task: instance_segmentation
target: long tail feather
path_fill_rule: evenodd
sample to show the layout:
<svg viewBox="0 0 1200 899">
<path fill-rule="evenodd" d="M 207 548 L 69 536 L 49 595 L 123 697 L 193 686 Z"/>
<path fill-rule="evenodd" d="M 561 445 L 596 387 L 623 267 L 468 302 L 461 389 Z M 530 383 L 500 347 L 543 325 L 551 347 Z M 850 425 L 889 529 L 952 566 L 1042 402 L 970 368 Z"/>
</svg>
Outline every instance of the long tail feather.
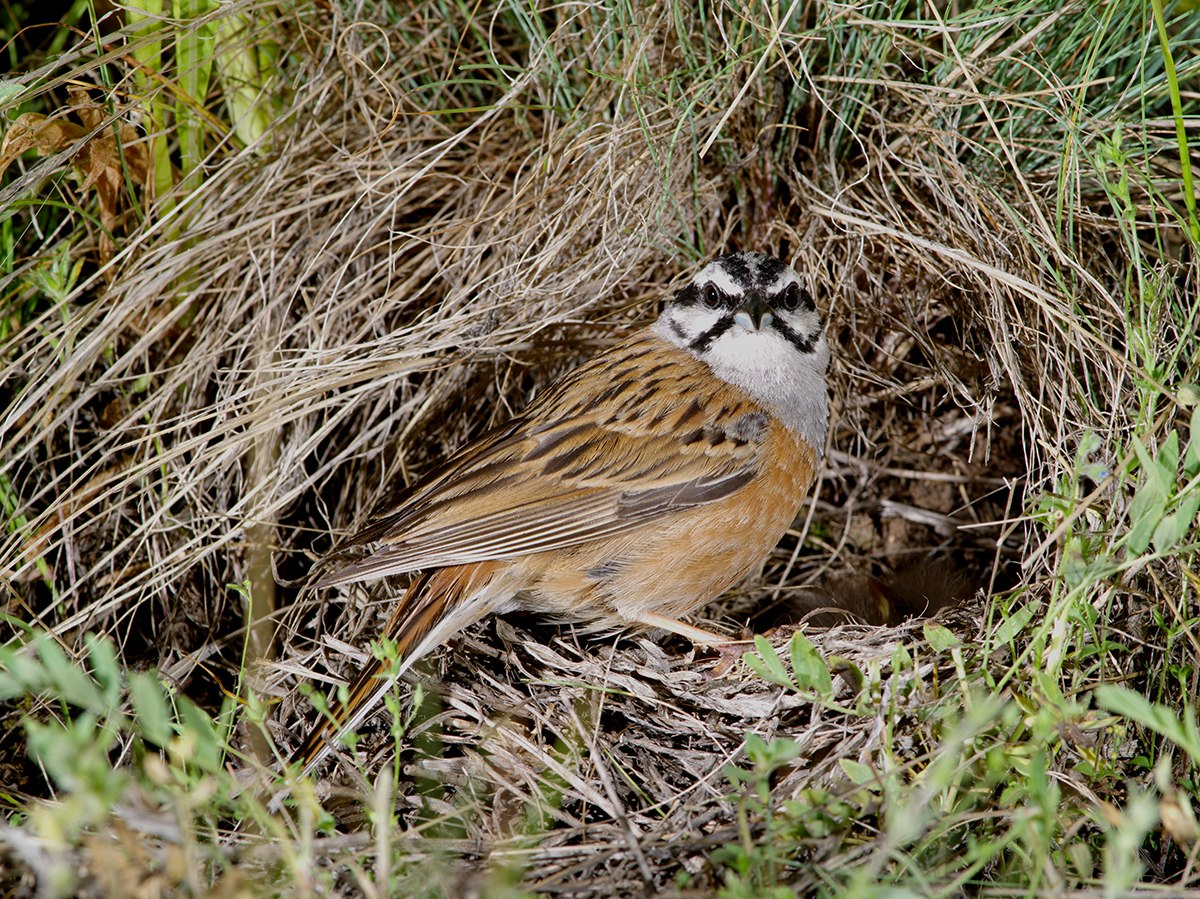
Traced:
<svg viewBox="0 0 1200 899">
<path fill-rule="evenodd" d="M 323 716 L 289 760 L 290 764 L 302 763 L 302 774 L 308 774 L 320 763 L 343 735 L 358 725 L 394 680 L 384 677 L 385 663 L 372 654 L 350 685 L 345 704 L 335 699 L 328 715 Z M 395 674 L 398 678 L 416 659 L 412 649 L 428 632 L 436 618 L 432 615 L 423 616 L 425 626 L 419 630 L 409 626 L 409 621 L 423 605 L 426 611 L 440 610 L 440 604 L 428 600 L 429 574 L 421 573 L 411 584 L 394 610 L 383 630 L 382 635 L 395 642 L 399 661 Z M 379 696 L 371 695 L 381 688 Z"/>
<path fill-rule="evenodd" d="M 420 574 L 398 604 L 382 633 L 394 642 L 398 651 L 399 662 L 388 672 L 386 663 L 373 656 L 351 683 L 345 703 L 335 703 L 330 713 L 317 724 L 291 758 L 291 764 L 300 763 L 302 776 L 311 773 L 329 754 L 345 734 L 359 727 L 376 707 L 392 684 L 418 660 L 457 632 L 498 609 L 502 599 L 491 580 L 496 563 L 481 563 L 474 565 Z"/>
</svg>

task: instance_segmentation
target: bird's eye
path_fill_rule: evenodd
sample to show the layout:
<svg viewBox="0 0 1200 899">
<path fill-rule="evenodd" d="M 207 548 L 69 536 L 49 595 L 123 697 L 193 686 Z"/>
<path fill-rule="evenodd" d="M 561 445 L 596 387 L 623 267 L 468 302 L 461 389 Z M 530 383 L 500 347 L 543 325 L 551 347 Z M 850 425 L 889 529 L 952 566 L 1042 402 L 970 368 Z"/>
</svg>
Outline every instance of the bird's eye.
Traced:
<svg viewBox="0 0 1200 899">
<path fill-rule="evenodd" d="M 779 302 L 779 306 L 786 311 L 795 311 L 798 307 L 800 303 L 800 286 L 794 282 L 788 286 L 780 297 Z"/>
<path fill-rule="evenodd" d="M 715 286 L 710 284 L 706 286 L 702 292 L 702 299 L 705 306 L 710 309 L 718 309 L 721 305 L 721 298 L 719 292 Z"/>
</svg>

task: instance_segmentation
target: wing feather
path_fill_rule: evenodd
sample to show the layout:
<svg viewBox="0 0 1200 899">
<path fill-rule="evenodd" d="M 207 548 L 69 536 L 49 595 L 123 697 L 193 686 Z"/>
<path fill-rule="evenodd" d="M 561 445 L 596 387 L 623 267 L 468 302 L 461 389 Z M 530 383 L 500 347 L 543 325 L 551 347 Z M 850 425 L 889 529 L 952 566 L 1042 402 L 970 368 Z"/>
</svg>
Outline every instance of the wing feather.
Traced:
<svg viewBox="0 0 1200 899">
<path fill-rule="evenodd" d="M 567 547 L 611 536 L 694 507 L 718 501 L 744 487 L 759 470 L 770 421 L 760 406 L 743 392 L 714 378 L 701 362 L 646 331 L 587 363 L 550 388 L 519 417 L 466 447 L 407 495 L 399 509 L 355 536 L 352 543 L 384 542 L 376 552 L 322 580 L 322 584 L 340 583 L 430 568 L 486 561 Z M 653 353 L 656 380 L 671 386 L 652 390 L 638 380 L 639 361 Z"/>
</svg>

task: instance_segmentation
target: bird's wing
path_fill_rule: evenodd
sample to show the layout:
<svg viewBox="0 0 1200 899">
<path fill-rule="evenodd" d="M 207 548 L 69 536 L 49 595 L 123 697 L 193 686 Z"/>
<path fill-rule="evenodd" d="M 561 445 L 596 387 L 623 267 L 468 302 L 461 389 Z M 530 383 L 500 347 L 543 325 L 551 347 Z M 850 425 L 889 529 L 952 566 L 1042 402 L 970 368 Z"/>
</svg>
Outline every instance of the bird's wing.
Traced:
<svg viewBox="0 0 1200 899">
<path fill-rule="evenodd" d="M 652 520 L 724 498 L 747 484 L 759 470 L 771 422 L 765 411 L 741 391 L 717 380 L 700 361 L 652 336 L 642 336 L 603 354 L 559 382 L 516 420 L 467 447 L 409 495 L 400 509 L 360 533 L 355 542 L 381 541 L 384 545 L 371 555 L 321 580 L 323 586 L 424 569 L 499 559 L 571 546 L 616 535 Z"/>
</svg>

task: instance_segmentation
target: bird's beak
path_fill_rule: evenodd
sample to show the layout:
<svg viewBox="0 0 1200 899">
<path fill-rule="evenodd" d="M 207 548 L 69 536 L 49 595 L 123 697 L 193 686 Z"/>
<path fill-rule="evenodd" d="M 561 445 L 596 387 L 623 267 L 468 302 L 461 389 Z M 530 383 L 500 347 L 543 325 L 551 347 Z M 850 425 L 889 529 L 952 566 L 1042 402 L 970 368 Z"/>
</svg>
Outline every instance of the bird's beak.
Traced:
<svg viewBox="0 0 1200 899">
<path fill-rule="evenodd" d="M 767 303 L 760 297 L 753 297 L 741 305 L 734 314 L 734 322 L 749 330 L 761 330 L 769 326 L 773 318 L 771 310 Z"/>
</svg>

